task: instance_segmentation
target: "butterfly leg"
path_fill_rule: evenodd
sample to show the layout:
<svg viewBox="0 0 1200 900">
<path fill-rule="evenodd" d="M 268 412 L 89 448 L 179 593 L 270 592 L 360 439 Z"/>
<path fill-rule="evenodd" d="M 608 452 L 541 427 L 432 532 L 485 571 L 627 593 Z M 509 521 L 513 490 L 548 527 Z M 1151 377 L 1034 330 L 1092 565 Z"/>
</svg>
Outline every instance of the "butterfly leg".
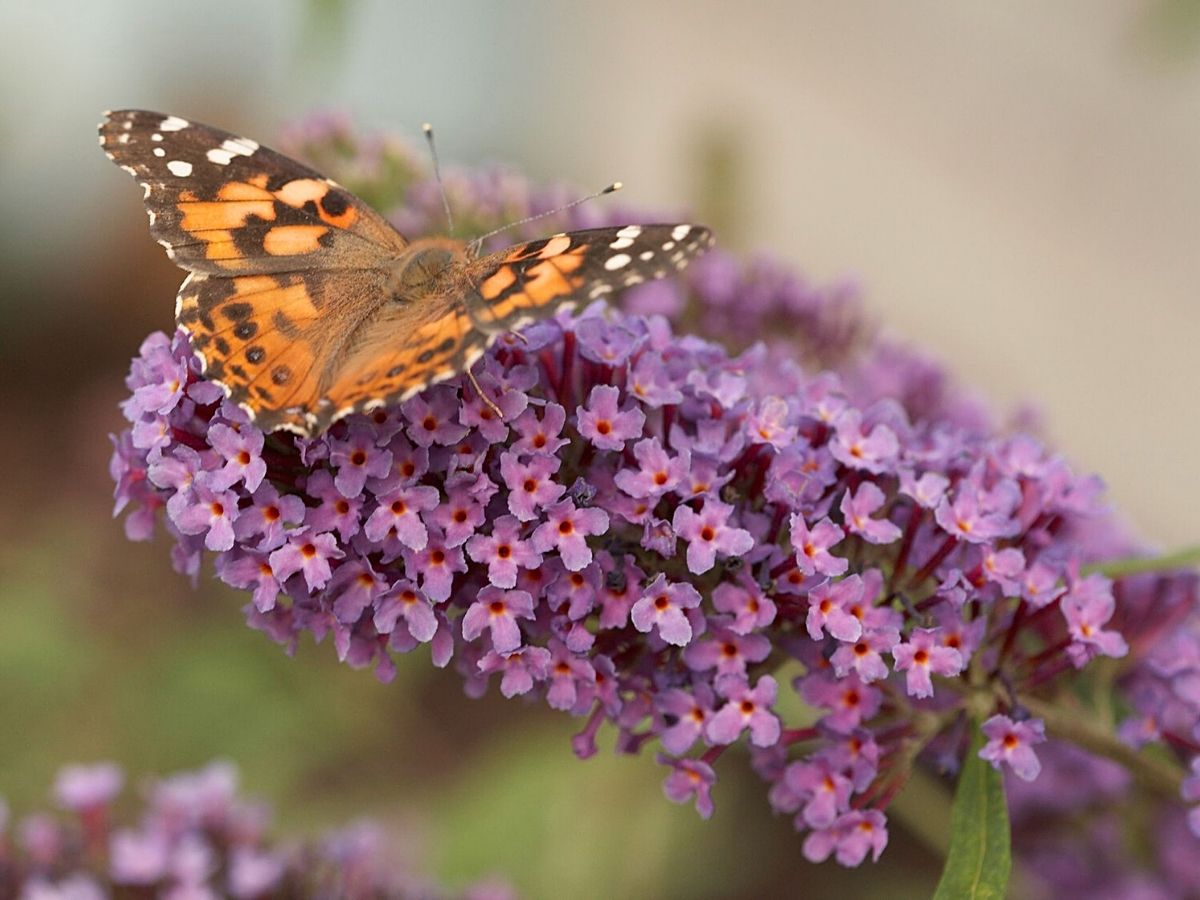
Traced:
<svg viewBox="0 0 1200 900">
<path fill-rule="evenodd" d="M 478 331 L 493 338 L 509 330 L 507 327 L 499 326 L 494 322 L 485 320 L 479 317 L 471 304 L 467 303 L 462 307 L 470 321 L 473 328 Z M 472 385 L 483 402 L 503 421 L 504 416 L 499 407 L 483 392 L 474 375 L 472 367 L 468 366 L 465 371 Z"/>
<path fill-rule="evenodd" d="M 484 392 L 474 375 L 472 367 L 468 366 L 465 370 L 469 380 L 482 402 L 502 421 L 504 420 L 504 414 L 497 404 L 490 399 Z"/>
</svg>

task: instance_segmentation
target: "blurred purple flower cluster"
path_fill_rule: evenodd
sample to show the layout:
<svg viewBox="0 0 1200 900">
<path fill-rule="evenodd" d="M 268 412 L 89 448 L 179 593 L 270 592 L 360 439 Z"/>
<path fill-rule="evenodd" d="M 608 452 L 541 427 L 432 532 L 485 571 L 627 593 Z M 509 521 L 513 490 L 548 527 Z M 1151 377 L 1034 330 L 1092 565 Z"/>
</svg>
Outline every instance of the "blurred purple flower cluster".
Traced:
<svg viewBox="0 0 1200 900">
<path fill-rule="evenodd" d="M 466 900 L 507 900 L 515 895 L 505 885 L 488 882 L 455 893 L 403 869 L 380 828 L 363 821 L 306 843 L 279 843 L 269 837 L 270 815 L 265 807 L 238 797 L 236 771 L 229 764 L 215 763 L 203 769 L 172 776 L 148 785 L 144 806 L 131 826 L 114 821 L 125 776 L 117 766 L 105 763 L 87 766 L 69 766 L 60 771 L 53 790 L 55 804 L 63 813 L 37 812 L 10 823 L 8 810 L 0 801 L 0 895 L 31 900 L 99 900 L 112 896 L 152 896 L 172 900 L 303 897 L 372 900 L 376 898 L 462 898 Z"/>
<path fill-rule="evenodd" d="M 716 760 L 744 737 L 776 811 L 793 816 L 808 858 L 854 865 L 881 852 L 887 840 L 885 811 L 920 758 L 953 764 L 962 754 L 967 709 L 989 716 L 984 757 L 1029 779 L 1037 775 L 1042 722 L 1029 719 L 1021 698 L 1051 694 L 1061 678 L 1099 656 L 1119 657 L 1155 623 L 1195 607 L 1196 583 L 1186 576 L 1113 582 L 1080 567 L 1129 546 L 1099 505 L 1099 487 L 1029 436 L 997 436 L 933 363 L 878 341 L 851 352 L 859 328 L 839 292 L 799 294 L 796 281 L 763 263 L 742 270 L 717 257 L 691 272 L 671 313 L 681 320 L 764 323 L 808 303 L 807 328 L 845 337 L 837 371 L 820 371 L 803 351 L 794 363 L 776 346 L 755 345 L 737 354 L 675 329 L 665 317 L 589 310 L 547 321 L 499 341 L 477 368 L 481 387 L 505 414 L 501 421 L 461 378 L 429 389 L 396 408 L 345 420 L 315 440 L 261 433 L 198 372 L 185 336 L 151 335 L 132 364 L 124 410 L 130 425 L 115 441 L 112 470 L 130 538 L 147 539 L 159 518 L 174 538 L 174 564 L 194 578 L 207 550 L 222 581 L 252 594 L 248 622 L 284 644 L 330 635 L 341 659 L 391 679 L 395 656 L 428 645 L 435 666 L 455 665 L 471 695 L 481 695 L 495 676 L 502 694 L 534 696 L 585 721 L 573 744 L 581 758 L 594 754 L 601 724 L 612 723 L 622 752 L 658 741 L 668 797 L 711 815 Z M 553 205 L 512 177 L 450 175 L 451 202 L 483 226 Z M 410 234 L 435 227 L 441 208 L 426 179 L 398 193 Z M 408 158 L 380 152 L 373 165 L 391 173 Z M 1194 739 L 1197 706 L 1183 729 Z M 330 173 L 369 194 L 337 167 Z"/>
<path fill-rule="evenodd" d="M 1014 853 L 1022 865 L 1023 885 L 1030 900 L 1082 897 L 1110 900 L 1141 898 L 1148 900 L 1192 900 L 1200 883 L 1200 863 L 1196 834 L 1183 808 L 1137 791 L 1132 773 L 1113 761 L 1095 757 L 1068 743 L 1054 740 L 1041 748 L 1043 770 L 1036 783 L 1029 784 L 1010 780 L 1008 794 L 1014 833 Z"/>
</svg>

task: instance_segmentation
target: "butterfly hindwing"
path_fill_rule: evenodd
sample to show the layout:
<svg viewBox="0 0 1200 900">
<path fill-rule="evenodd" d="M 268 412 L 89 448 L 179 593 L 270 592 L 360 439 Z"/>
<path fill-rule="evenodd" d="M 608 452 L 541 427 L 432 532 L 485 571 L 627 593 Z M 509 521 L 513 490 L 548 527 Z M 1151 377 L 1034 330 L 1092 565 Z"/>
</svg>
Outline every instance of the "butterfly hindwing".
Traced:
<svg viewBox="0 0 1200 900">
<path fill-rule="evenodd" d="M 282 428 L 309 434 L 320 419 L 327 419 L 331 401 L 325 399 L 327 388 L 343 367 L 343 356 L 361 322 L 370 320 L 386 293 L 385 272 L 373 270 L 348 270 L 328 276 L 302 272 L 216 277 L 194 273 L 186 279 L 179 292 L 179 323 L 189 332 L 193 347 L 203 363 L 206 377 L 222 385 L 231 399 L 250 410 L 260 428 L 266 431 Z"/>
<path fill-rule="evenodd" d="M 701 226 L 682 224 L 656 224 L 593 229 L 564 233 L 513 247 L 480 260 L 477 291 L 467 301 L 476 324 L 490 331 L 514 330 L 561 307 L 595 300 L 621 289 L 665 276 L 681 269 L 712 244 L 711 231 Z"/>
<path fill-rule="evenodd" d="M 426 386 L 459 375 L 474 362 L 490 342 L 490 336 L 476 330 L 461 305 L 449 305 L 436 317 L 418 317 L 401 306 L 393 315 L 385 314 L 365 328 L 362 340 L 324 393 L 331 405 L 319 412 L 322 423 L 327 416 L 335 420 L 353 410 L 359 411 L 402 401 Z M 396 324 L 406 317 L 410 319 L 402 327 Z"/>
</svg>

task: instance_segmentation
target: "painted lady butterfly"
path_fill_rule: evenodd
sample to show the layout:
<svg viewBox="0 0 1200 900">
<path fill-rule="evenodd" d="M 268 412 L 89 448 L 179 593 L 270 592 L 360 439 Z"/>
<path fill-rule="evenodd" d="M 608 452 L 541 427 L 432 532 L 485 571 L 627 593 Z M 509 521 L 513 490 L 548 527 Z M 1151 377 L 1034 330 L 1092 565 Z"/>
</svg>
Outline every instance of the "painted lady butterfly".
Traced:
<svg viewBox="0 0 1200 900">
<path fill-rule="evenodd" d="M 99 129 L 101 145 L 108 157 L 142 183 L 152 233 L 175 263 L 189 272 L 178 292 L 176 322 L 188 332 L 208 378 L 216 382 L 266 431 L 285 429 L 310 437 L 344 416 L 401 401 L 430 384 L 468 370 L 499 334 L 519 329 L 566 306 L 679 270 L 713 243 L 708 229 L 688 224 L 636 225 L 569 232 L 477 257 L 468 243 L 450 238 L 405 239 L 378 213 L 330 179 L 253 141 L 171 115 L 129 109 L 108 113 Z"/>
</svg>

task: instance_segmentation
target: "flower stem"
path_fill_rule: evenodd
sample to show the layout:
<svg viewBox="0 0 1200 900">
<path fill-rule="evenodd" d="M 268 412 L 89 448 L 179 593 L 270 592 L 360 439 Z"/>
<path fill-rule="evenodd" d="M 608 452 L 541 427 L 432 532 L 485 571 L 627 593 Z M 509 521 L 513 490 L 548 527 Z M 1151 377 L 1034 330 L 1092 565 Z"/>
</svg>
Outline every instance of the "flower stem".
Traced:
<svg viewBox="0 0 1200 900">
<path fill-rule="evenodd" d="M 1187 568 L 1200 567 L 1200 544 L 1168 554 L 1149 558 L 1132 558 L 1120 559 L 1102 563 L 1096 563 L 1083 567 L 1083 574 L 1100 573 L 1113 579 L 1136 574 L 1169 571 Z"/>
<path fill-rule="evenodd" d="M 1177 801 L 1184 772 L 1175 762 L 1139 751 L 1121 741 L 1109 730 L 1090 721 L 1082 710 L 1077 711 L 1027 695 L 1019 695 L 1018 702 L 1036 716 L 1045 722 L 1048 733 L 1053 737 L 1070 741 L 1088 752 L 1110 759 L 1124 766 L 1142 786 L 1170 801 Z"/>
</svg>

